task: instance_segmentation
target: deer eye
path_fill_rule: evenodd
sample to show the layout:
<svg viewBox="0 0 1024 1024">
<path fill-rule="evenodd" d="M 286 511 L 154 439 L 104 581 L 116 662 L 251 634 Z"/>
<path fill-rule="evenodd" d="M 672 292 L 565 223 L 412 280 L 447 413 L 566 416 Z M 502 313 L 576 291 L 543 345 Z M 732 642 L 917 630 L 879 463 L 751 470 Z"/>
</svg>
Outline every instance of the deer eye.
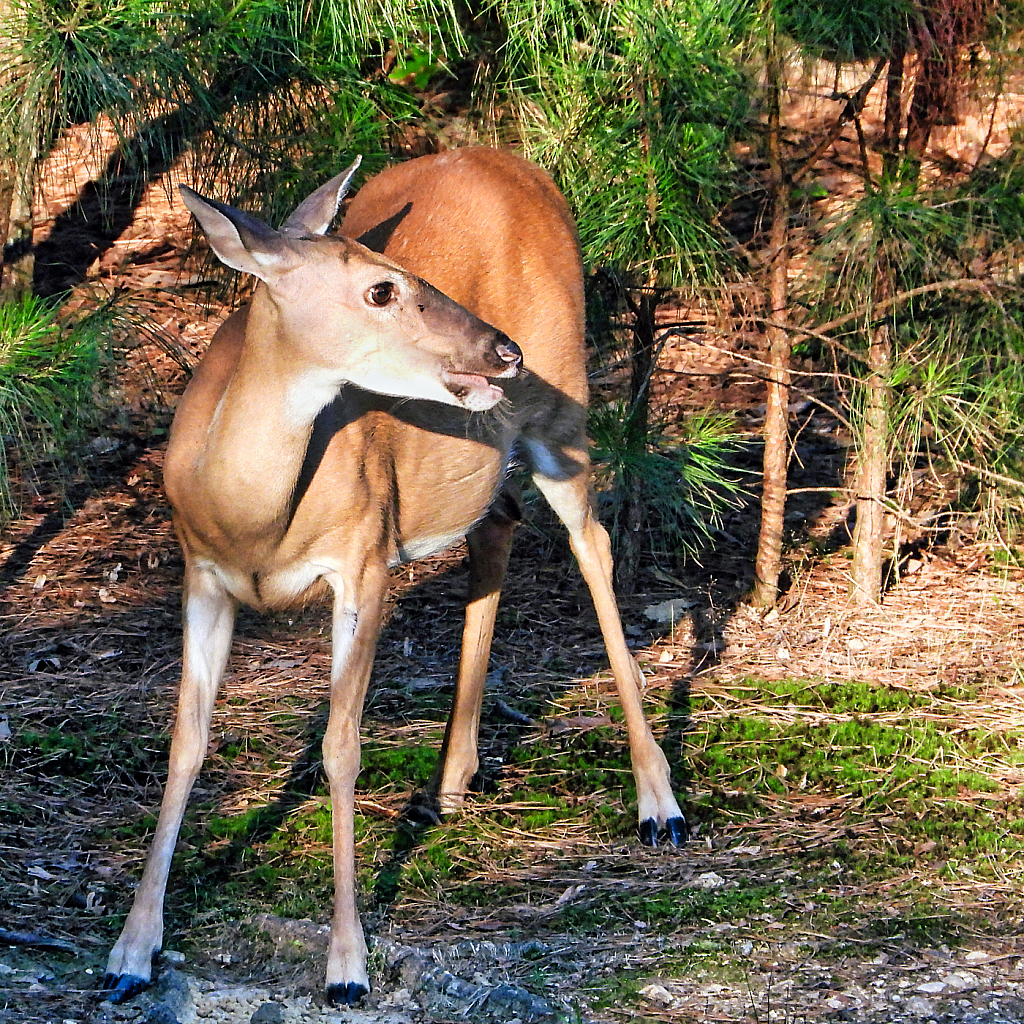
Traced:
<svg viewBox="0 0 1024 1024">
<path fill-rule="evenodd" d="M 397 287 L 392 282 L 384 281 L 371 286 L 367 291 L 366 296 L 369 303 L 378 307 L 385 307 L 397 299 Z"/>
</svg>

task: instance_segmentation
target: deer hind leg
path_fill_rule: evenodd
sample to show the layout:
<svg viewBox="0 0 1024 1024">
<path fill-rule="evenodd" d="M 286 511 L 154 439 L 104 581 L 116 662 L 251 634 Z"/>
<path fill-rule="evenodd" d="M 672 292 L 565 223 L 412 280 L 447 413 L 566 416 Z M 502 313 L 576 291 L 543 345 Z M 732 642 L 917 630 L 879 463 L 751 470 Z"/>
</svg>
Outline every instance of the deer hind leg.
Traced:
<svg viewBox="0 0 1024 1024">
<path fill-rule="evenodd" d="M 462 804 L 471 779 L 478 769 L 478 732 L 485 683 L 497 609 L 508 563 L 516 523 L 520 517 L 517 503 L 511 495 L 503 491 L 486 517 L 467 536 L 470 566 L 469 589 L 458 676 L 452 710 L 447 723 L 437 765 L 424 791 L 415 795 L 406 811 L 411 817 L 437 823 L 439 814 L 457 810 Z"/>
<path fill-rule="evenodd" d="M 334 590 L 332 670 L 329 718 L 323 742 L 323 763 L 330 787 L 332 808 L 335 899 L 327 961 L 326 992 L 329 1002 L 350 1005 L 356 1003 L 370 990 L 366 966 L 366 945 L 356 905 L 355 884 L 354 791 L 360 765 L 360 724 L 363 705 L 374 658 L 387 579 L 383 564 L 366 567 L 352 588 L 336 578 L 327 577 Z"/>
<path fill-rule="evenodd" d="M 568 530 L 572 548 L 593 599 L 628 731 L 633 771 L 637 788 L 640 838 L 646 845 L 656 846 L 659 833 L 664 831 L 672 844 L 679 845 L 688 838 L 687 825 L 672 790 L 668 763 L 651 730 L 643 710 L 642 693 L 645 685 L 643 675 L 627 647 L 612 585 L 612 564 L 608 534 L 592 513 L 587 472 L 581 472 L 564 480 L 548 477 L 535 469 L 533 477 L 535 483 Z M 576 464 L 588 465 L 589 459 L 580 452 L 572 452 Z M 542 457 L 534 460 L 543 465 L 553 460 Z"/>
<path fill-rule="evenodd" d="M 163 902 L 170 863 L 189 794 L 199 772 L 208 746 L 210 722 L 218 686 L 226 664 L 233 630 L 235 602 L 211 571 L 188 565 L 183 603 L 183 665 L 176 721 L 170 749 L 168 778 L 154 837 L 142 879 L 120 937 L 111 951 L 103 984 L 111 1002 L 122 1002 L 150 984 L 153 956 L 161 947 L 163 935 Z"/>
</svg>

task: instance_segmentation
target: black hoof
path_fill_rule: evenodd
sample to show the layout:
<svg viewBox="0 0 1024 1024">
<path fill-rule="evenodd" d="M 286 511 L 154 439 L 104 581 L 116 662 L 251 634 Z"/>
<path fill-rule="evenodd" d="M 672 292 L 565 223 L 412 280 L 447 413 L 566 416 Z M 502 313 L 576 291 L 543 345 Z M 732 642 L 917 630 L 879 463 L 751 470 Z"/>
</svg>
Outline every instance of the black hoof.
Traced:
<svg viewBox="0 0 1024 1024">
<path fill-rule="evenodd" d="M 434 797 L 421 791 L 413 794 L 401 813 L 403 820 L 410 824 L 420 826 L 436 826 L 442 823 L 440 802 Z"/>
<path fill-rule="evenodd" d="M 105 974 L 101 988 L 109 1002 L 116 1004 L 126 1001 L 150 986 L 150 980 L 135 975 L 127 974 L 123 975 Z"/>
<path fill-rule="evenodd" d="M 639 836 L 642 844 L 653 848 L 657 846 L 658 827 L 656 819 L 650 818 L 639 823 Z"/>
<path fill-rule="evenodd" d="M 682 846 L 689 839 L 689 831 L 685 820 L 682 816 L 667 820 L 664 832 L 669 843 L 675 846 Z M 642 844 L 655 848 L 658 844 L 659 830 L 656 819 L 650 818 L 639 824 L 639 836 Z"/>
<path fill-rule="evenodd" d="M 666 830 L 668 841 L 677 847 L 686 843 L 689 838 L 689 830 L 686 821 L 682 816 L 669 819 L 666 824 Z"/>
<path fill-rule="evenodd" d="M 368 989 L 362 984 L 355 982 L 339 983 L 328 986 L 326 992 L 327 1001 L 335 1005 L 355 1005 L 368 993 Z"/>
</svg>

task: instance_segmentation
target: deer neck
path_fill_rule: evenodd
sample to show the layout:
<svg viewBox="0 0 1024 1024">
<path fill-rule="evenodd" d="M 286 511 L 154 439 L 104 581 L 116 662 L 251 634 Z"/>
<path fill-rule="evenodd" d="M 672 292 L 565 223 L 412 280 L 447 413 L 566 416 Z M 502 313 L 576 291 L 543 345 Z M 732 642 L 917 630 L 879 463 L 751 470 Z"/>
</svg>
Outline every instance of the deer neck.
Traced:
<svg viewBox="0 0 1024 1024">
<path fill-rule="evenodd" d="M 238 532 L 251 531 L 283 535 L 291 518 L 294 497 L 317 415 L 336 398 L 344 382 L 324 372 L 297 365 L 285 341 L 282 325 L 257 314 L 254 307 L 235 371 L 214 410 L 202 449 L 195 462 L 196 475 L 202 479 L 207 500 L 220 510 L 220 516 L 236 519 Z"/>
</svg>

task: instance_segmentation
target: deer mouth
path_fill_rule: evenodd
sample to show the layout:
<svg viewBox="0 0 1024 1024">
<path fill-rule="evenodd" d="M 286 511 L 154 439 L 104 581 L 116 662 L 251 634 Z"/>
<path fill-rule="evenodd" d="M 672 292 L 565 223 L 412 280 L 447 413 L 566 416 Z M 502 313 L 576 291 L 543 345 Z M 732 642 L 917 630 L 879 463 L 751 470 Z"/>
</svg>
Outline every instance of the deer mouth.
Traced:
<svg viewBox="0 0 1024 1024">
<path fill-rule="evenodd" d="M 442 381 L 445 387 L 457 400 L 460 405 L 471 411 L 487 411 L 503 399 L 504 390 L 491 382 L 483 375 L 451 371 L 443 372 Z"/>
</svg>

